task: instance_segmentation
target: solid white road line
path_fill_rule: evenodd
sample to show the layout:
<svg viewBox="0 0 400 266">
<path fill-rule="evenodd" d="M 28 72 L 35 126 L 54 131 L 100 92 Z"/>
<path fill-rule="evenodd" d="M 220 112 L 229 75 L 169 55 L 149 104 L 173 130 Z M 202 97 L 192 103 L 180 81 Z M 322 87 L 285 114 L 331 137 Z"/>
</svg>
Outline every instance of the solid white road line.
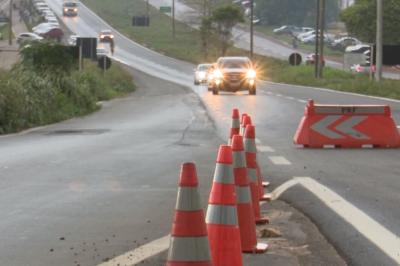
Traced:
<svg viewBox="0 0 400 266">
<path fill-rule="evenodd" d="M 263 153 L 264 152 L 275 152 L 275 151 L 272 147 L 264 145 L 261 145 L 257 146 L 257 149 L 258 151 Z"/>
<path fill-rule="evenodd" d="M 281 156 L 270 156 L 268 157 L 272 162 L 273 164 L 278 165 L 291 165 L 291 162 L 286 159 L 285 157 Z"/>
<path fill-rule="evenodd" d="M 131 266 L 139 264 L 142 261 L 158 254 L 167 250 L 169 246 L 169 235 L 160 238 L 155 240 L 151 242 L 126 253 L 101 264 L 97 266 L 117 266 L 115 265 Z"/>
<path fill-rule="evenodd" d="M 289 96 L 285 96 L 286 99 L 293 100 L 297 100 L 293 97 Z"/>
<path fill-rule="evenodd" d="M 256 144 L 261 144 L 261 140 L 257 138 L 255 140 Z"/>
<path fill-rule="evenodd" d="M 274 95 L 276 96 L 281 97 L 284 95 L 279 94 Z"/>
<path fill-rule="evenodd" d="M 309 177 L 295 177 L 276 188 L 272 193 L 272 200 L 279 198 L 282 193 L 294 186 L 300 184 L 320 199 L 327 206 L 334 211 L 352 226 L 366 238 L 368 239 L 396 262 L 400 264 L 400 255 L 399 251 L 400 243 L 400 238 L 373 219 L 332 190 Z"/>
</svg>

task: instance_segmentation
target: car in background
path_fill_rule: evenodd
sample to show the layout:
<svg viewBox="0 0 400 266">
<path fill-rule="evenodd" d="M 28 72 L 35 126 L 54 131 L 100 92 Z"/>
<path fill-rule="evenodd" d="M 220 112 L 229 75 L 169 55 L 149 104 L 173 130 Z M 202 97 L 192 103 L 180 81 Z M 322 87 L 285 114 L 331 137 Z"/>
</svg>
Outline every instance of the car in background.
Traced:
<svg viewBox="0 0 400 266">
<path fill-rule="evenodd" d="M 308 65 L 314 65 L 316 61 L 316 57 L 315 53 L 310 53 L 312 54 L 307 55 L 305 60 L 305 64 Z M 322 65 L 324 68 L 326 61 L 325 63 L 325 59 L 323 57 L 322 60 Z"/>
<path fill-rule="evenodd" d="M 209 72 L 213 65 L 211 64 L 200 64 L 196 67 L 194 75 L 194 84 L 197 85 L 204 83 L 206 83 L 208 80 Z"/>
<path fill-rule="evenodd" d="M 342 37 L 338 39 L 333 40 L 330 44 L 330 48 L 334 50 L 338 50 L 343 51 L 349 46 L 354 46 L 362 43 L 357 39 L 356 38 L 347 36 L 348 37 Z"/>
<path fill-rule="evenodd" d="M 345 52 L 348 53 L 363 53 L 370 50 L 371 48 L 371 46 L 366 44 L 357 44 L 359 45 L 350 46 L 346 47 Z"/>
<path fill-rule="evenodd" d="M 284 25 L 278 28 L 273 29 L 273 33 L 276 34 L 287 34 L 291 35 L 294 33 L 292 32 L 300 31 L 301 29 L 300 27 L 289 25 Z"/>
<path fill-rule="evenodd" d="M 211 88 L 213 94 L 216 95 L 221 91 L 236 92 L 245 90 L 249 91 L 249 94 L 254 95 L 256 94 L 256 71 L 251 61 L 248 57 L 220 57 L 217 61 L 214 67 L 213 76 L 212 80 L 209 85 Z"/>
<path fill-rule="evenodd" d="M 78 3 L 75 1 L 64 1 L 63 4 L 62 8 L 63 10 L 63 16 L 77 16 L 78 14 Z"/>
<path fill-rule="evenodd" d="M 114 36 L 111 30 L 105 29 L 103 31 L 102 29 L 99 35 L 99 41 L 102 42 L 113 42 L 114 40 Z"/>
<path fill-rule="evenodd" d="M 356 64 L 350 67 L 350 71 L 357 74 L 366 74 L 375 73 L 376 71 L 376 66 L 374 65 L 371 66 L 371 65 Z"/>
<path fill-rule="evenodd" d="M 19 44 L 23 44 L 27 42 L 38 41 L 44 40 L 43 39 L 43 37 L 42 37 L 37 34 L 29 32 L 24 32 L 26 33 L 20 33 L 17 37 L 17 43 Z"/>
</svg>

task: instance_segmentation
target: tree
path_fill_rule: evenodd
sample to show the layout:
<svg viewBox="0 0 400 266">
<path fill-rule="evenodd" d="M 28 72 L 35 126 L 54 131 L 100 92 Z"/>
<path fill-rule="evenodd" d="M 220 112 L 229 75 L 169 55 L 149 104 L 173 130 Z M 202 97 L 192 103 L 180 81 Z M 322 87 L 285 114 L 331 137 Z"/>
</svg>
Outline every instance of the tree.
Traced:
<svg viewBox="0 0 400 266">
<path fill-rule="evenodd" d="M 348 8 L 341 13 L 341 18 L 345 23 L 349 33 L 368 43 L 375 43 L 376 37 L 376 0 L 357 0 L 354 5 Z M 383 38 L 384 44 L 400 44 L 400 2 L 399 0 L 385 0 L 383 6 Z"/>
<path fill-rule="evenodd" d="M 240 22 L 244 22 L 244 18 L 242 13 L 240 9 L 235 6 L 229 5 L 227 6 L 223 6 L 218 8 L 214 10 L 212 16 L 212 20 L 216 25 L 216 29 L 220 42 L 221 46 L 221 50 L 222 56 L 225 56 L 228 49 L 232 44 L 231 42 L 232 34 L 232 30 L 235 25 Z"/>
<path fill-rule="evenodd" d="M 256 0 L 256 6 L 255 10 L 256 14 L 265 24 L 272 25 L 286 25 L 309 26 L 314 26 L 316 18 L 316 0 Z M 336 0 L 326 0 L 326 22 L 329 23 L 338 20 L 339 16 L 339 2 Z"/>
<path fill-rule="evenodd" d="M 210 37 L 212 33 L 212 19 L 209 17 L 203 17 L 201 22 L 200 31 L 200 35 L 202 47 L 204 55 L 204 57 L 206 60 L 208 56 L 208 52 Z"/>
</svg>

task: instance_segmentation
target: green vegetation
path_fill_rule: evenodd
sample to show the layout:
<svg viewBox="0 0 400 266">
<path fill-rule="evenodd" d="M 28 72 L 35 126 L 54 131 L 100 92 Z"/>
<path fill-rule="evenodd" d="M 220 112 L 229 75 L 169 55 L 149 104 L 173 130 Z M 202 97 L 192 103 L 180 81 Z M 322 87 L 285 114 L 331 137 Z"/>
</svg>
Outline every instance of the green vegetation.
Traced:
<svg viewBox="0 0 400 266">
<path fill-rule="evenodd" d="M 348 8 L 341 13 L 341 18 L 345 23 L 349 32 L 355 36 L 366 42 L 374 43 L 376 39 L 376 1 L 366 0 L 357 0 L 354 5 Z M 384 27 L 383 38 L 385 44 L 400 44 L 400 2 L 399 0 L 386 0 L 383 4 L 383 29 Z"/>
<path fill-rule="evenodd" d="M 130 22 L 132 15 L 139 15 L 145 13 L 145 3 L 141 1 L 121 0 L 117 1 L 109 0 L 98 1 L 94 0 L 84 0 L 83 2 L 88 5 L 112 25 L 133 39 L 151 48 L 173 57 L 195 63 L 200 63 L 205 61 L 214 62 L 220 55 L 219 43 L 217 36 L 211 35 L 207 44 L 208 56 L 204 59 L 204 48 L 200 32 L 192 29 L 188 26 L 181 23 L 177 23 L 178 30 L 175 41 L 171 35 L 171 19 L 154 8 L 150 8 L 151 20 L 151 27 L 136 28 L 131 26 Z M 314 66 L 308 66 L 292 67 L 285 61 L 263 56 L 256 56 L 255 59 L 260 78 L 276 82 L 282 82 L 290 84 L 296 84 L 308 86 L 323 87 L 332 89 L 400 99 L 400 81 L 385 80 L 381 83 L 370 82 L 367 76 L 362 75 L 356 76 L 350 73 L 325 67 L 324 79 L 318 80 L 314 79 Z M 233 47 L 227 52 L 227 55 L 248 55 L 247 51 Z"/>
<path fill-rule="evenodd" d="M 77 116 L 85 115 L 98 109 L 97 102 L 125 94 L 134 90 L 131 75 L 117 65 L 112 66 L 104 75 L 97 65 L 91 62 L 85 62 L 85 69 L 79 73 L 72 59 L 68 59 L 62 47 L 54 44 L 36 44 L 22 52 L 22 62 L 15 65 L 9 72 L 5 71 L 0 71 L 0 134 L 15 132 L 31 127 L 55 122 Z M 64 60 L 56 60 L 50 59 L 56 53 Z M 34 58 L 38 59 L 39 55 L 45 57 L 35 63 Z M 38 62 L 42 64 L 40 68 L 36 67 Z M 46 55 L 46 50 L 51 51 Z"/>
<path fill-rule="evenodd" d="M 7 24 L 5 24 L 0 26 L 0 40 L 8 40 L 9 38 L 9 25 Z"/>
</svg>

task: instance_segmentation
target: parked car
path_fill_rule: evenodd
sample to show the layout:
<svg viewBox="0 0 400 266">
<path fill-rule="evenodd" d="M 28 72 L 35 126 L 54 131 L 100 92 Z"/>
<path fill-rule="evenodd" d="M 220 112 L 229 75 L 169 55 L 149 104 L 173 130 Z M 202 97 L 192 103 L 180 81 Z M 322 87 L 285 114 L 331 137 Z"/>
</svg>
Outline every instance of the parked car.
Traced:
<svg viewBox="0 0 400 266">
<path fill-rule="evenodd" d="M 249 94 L 254 95 L 256 94 L 256 71 L 252 64 L 251 60 L 246 57 L 221 57 L 217 60 L 213 74 L 213 78 L 210 85 L 213 93 L 215 95 L 219 93 L 219 91 L 224 91 L 235 92 L 245 90 L 249 91 Z"/>
<path fill-rule="evenodd" d="M 60 27 L 53 24 L 52 23 L 44 22 L 32 28 L 32 31 L 37 34 L 40 35 L 47 32 L 52 29 L 54 28 L 58 28 Z"/>
<path fill-rule="evenodd" d="M 314 65 L 316 61 L 316 57 L 315 53 L 313 53 L 308 55 L 307 55 L 305 60 L 305 64 L 308 65 Z M 324 58 L 322 56 L 322 66 L 325 66 L 325 62 L 326 63 Z"/>
<path fill-rule="evenodd" d="M 22 33 L 17 36 L 17 42 L 18 44 L 22 44 L 26 42 L 36 41 L 40 41 L 43 40 L 43 37 L 42 37 L 37 34 L 29 32 L 25 32 L 27 33 Z"/>
<path fill-rule="evenodd" d="M 301 29 L 300 27 L 289 25 L 285 25 L 278 28 L 275 28 L 273 31 L 273 33 L 278 34 L 288 34 L 292 35 L 294 31 L 300 31 Z"/>
<path fill-rule="evenodd" d="M 207 82 L 210 71 L 211 67 L 212 69 L 212 64 L 206 63 L 208 64 L 200 64 L 195 68 L 194 79 L 194 84 L 197 85 Z"/>
<path fill-rule="evenodd" d="M 359 45 L 349 46 L 345 49 L 346 54 L 347 53 L 364 53 L 364 52 L 369 50 L 371 49 L 370 45 L 364 44 L 357 44 Z"/>
<path fill-rule="evenodd" d="M 352 46 L 357 45 L 362 43 L 357 39 L 353 37 L 342 37 L 340 38 L 335 40 L 330 43 L 330 45 L 331 49 L 344 51 L 348 46 Z"/>
<path fill-rule="evenodd" d="M 38 34 L 44 38 L 58 40 L 56 41 L 60 42 L 64 34 L 64 33 L 61 28 L 57 27 L 56 27 L 46 30 L 48 31 L 44 30 L 42 33 Z"/>
</svg>

